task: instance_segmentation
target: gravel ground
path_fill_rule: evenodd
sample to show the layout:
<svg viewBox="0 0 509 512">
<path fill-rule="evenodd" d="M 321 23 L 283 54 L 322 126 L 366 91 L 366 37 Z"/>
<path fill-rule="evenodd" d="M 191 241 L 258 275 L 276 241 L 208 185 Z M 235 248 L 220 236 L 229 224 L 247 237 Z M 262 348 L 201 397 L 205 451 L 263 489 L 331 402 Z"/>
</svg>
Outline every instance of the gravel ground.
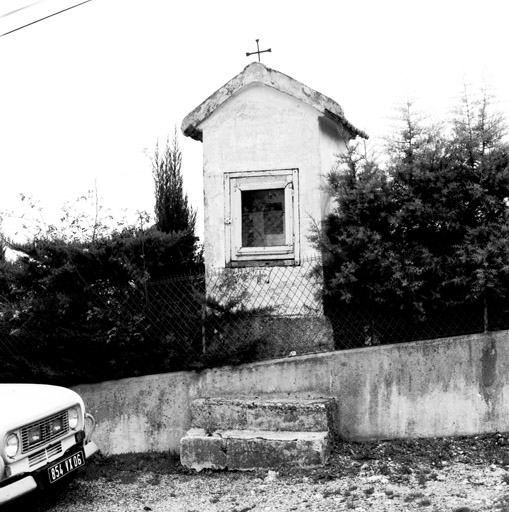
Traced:
<svg viewBox="0 0 509 512">
<path fill-rule="evenodd" d="M 466 512 L 481 511 L 509 512 L 509 437 L 499 434 L 490 436 L 368 443 L 338 443 L 329 464 L 323 468 L 304 470 L 282 468 L 276 471 L 242 472 L 219 472 L 207 471 L 196 473 L 184 469 L 177 460 L 166 454 L 133 454 L 109 457 L 100 455 L 68 485 L 46 494 L 36 494 L 12 504 L 8 511 L 61 512 L 113 512 L 120 511 L 189 512 L 352 511 L 409 511 L 413 510 Z"/>
</svg>

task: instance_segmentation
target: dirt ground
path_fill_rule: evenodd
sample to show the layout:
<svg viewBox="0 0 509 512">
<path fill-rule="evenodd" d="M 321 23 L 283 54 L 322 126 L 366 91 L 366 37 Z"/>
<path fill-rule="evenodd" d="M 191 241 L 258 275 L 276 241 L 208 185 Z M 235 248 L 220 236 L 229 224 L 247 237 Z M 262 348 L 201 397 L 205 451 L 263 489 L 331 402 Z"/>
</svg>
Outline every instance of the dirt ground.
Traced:
<svg viewBox="0 0 509 512">
<path fill-rule="evenodd" d="M 100 454 L 68 485 L 45 494 L 35 494 L 10 506 L 8 510 L 31 510 L 35 512 L 168 511 L 196 512 L 305 511 L 349 510 L 398 511 L 416 510 L 465 512 L 484 511 L 509 512 L 509 433 L 482 436 L 357 443 L 338 442 L 327 466 L 315 469 L 280 468 L 254 472 L 203 471 L 198 473 L 183 468 L 175 456 L 160 453 L 119 455 L 107 457 Z"/>
</svg>

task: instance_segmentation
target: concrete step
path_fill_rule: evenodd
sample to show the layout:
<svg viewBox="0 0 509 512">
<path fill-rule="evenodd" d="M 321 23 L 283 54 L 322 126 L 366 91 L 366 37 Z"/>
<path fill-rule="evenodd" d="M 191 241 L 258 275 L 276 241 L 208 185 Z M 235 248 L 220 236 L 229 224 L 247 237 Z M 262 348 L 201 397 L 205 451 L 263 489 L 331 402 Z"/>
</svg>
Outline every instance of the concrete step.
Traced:
<svg viewBox="0 0 509 512">
<path fill-rule="evenodd" d="M 184 466 L 200 471 L 205 468 L 212 469 L 248 470 L 276 468 L 288 465 L 306 468 L 320 466 L 326 463 L 329 453 L 329 432 L 311 432 L 244 430 L 216 430 L 213 435 L 209 435 L 204 429 L 191 429 L 181 441 L 181 462 Z"/>
<path fill-rule="evenodd" d="M 192 427 L 204 429 L 209 435 L 219 429 L 226 430 L 254 430 L 277 431 L 314 432 L 334 431 L 336 402 L 329 398 L 273 398 L 242 397 L 238 398 L 206 398 L 194 400 L 191 407 Z"/>
</svg>

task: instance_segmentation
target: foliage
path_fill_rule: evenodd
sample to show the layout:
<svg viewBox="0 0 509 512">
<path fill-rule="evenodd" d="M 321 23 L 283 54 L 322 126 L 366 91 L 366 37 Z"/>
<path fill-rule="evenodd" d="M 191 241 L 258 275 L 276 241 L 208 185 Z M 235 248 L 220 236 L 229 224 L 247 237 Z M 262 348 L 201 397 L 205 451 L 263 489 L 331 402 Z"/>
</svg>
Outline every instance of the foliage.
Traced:
<svg viewBox="0 0 509 512">
<path fill-rule="evenodd" d="M 485 94 L 474 102 L 466 96 L 450 125 L 440 126 L 426 125 L 415 117 L 410 102 L 403 109 L 402 128 L 387 144 L 386 165 L 381 165 L 358 145 L 352 145 L 347 153 L 339 157 L 338 166 L 327 177 L 338 206 L 327 220 L 325 232 L 317 235 L 314 242 L 328 255 L 326 303 L 337 310 L 352 308 L 375 311 L 383 316 L 389 311 L 420 322 L 459 307 L 486 307 L 489 301 L 509 299 L 509 149 L 503 140 L 505 126 L 500 115 L 491 114 L 489 97 Z"/>
<path fill-rule="evenodd" d="M 203 353 L 201 357 L 201 363 L 205 366 L 214 366 L 227 364 L 234 365 L 259 360 L 259 351 L 267 341 L 267 334 L 264 328 L 264 319 L 271 313 L 272 309 L 267 307 L 249 308 L 244 304 L 242 294 L 236 294 L 237 283 L 231 284 L 231 277 L 225 281 L 233 288 L 233 295 L 224 302 L 213 297 L 209 297 L 205 300 L 206 308 L 206 313 L 203 319 L 204 334 L 206 343 L 203 347 Z"/>
<path fill-rule="evenodd" d="M 156 225 L 157 229 L 165 233 L 183 231 L 189 231 L 194 232 L 196 221 L 196 212 L 189 205 L 188 198 L 183 189 L 183 178 L 181 170 L 182 160 L 182 155 L 179 144 L 176 129 L 172 141 L 167 140 L 166 145 L 161 154 L 157 144 L 152 161 L 152 171 L 154 180 Z"/>
<path fill-rule="evenodd" d="M 67 201 L 61 206 L 57 223 L 51 222 L 46 218 L 44 208 L 36 198 L 20 193 L 18 202 L 13 210 L 0 210 L 0 219 L 11 225 L 10 234 L 16 240 L 47 239 L 56 239 L 66 242 L 92 242 L 97 239 L 107 236 L 113 231 L 121 229 L 129 224 L 126 219 L 114 219 L 112 214 L 101 202 L 97 186 L 95 186 L 82 195 L 73 200 Z M 148 221 L 148 216 L 144 213 L 139 213 L 139 220 Z"/>
<path fill-rule="evenodd" d="M 194 234 L 196 213 L 191 209 L 183 192 L 181 169 L 181 154 L 176 134 L 172 142 L 168 143 L 162 155 L 156 150 L 153 162 L 156 197 L 157 225 L 150 227 L 150 216 L 140 212 L 137 227 L 120 221 L 114 229 L 111 225 L 112 218 L 100 203 L 96 187 L 74 202 L 64 203 L 59 225 L 45 223 L 42 209 L 33 198 L 21 195 L 21 201 L 32 215 L 2 213 L 18 220 L 30 238 L 26 243 L 10 244 L 25 256 L 12 263 L 5 262 L 0 250 L 0 355 L 4 364 L 0 380 L 32 380 L 64 384 L 137 375 L 182 368 L 195 356 L 194 343 L 201 343 L 197 319 L 201 314 L 201 305 L 195 298 L 196 292 L 192 281 L 179 288 L 180 298 L 192 305 L 188 313 L 165 307 L 152 283 L 203 270 L 198 238 Z M 188 328 L 186 339 L 179 341 L 172 333 L 172 326 L 180 326 L 183 321 Z"/>
<path fill-rule="evenodd" d="M 64 383 L 92 380 L 100 380 L 162 371 L 187 357 L 188 347 L 176 346 L 168 333 L 157 332 L 154 316 L 156 298 L 151 291 L 148 282 L 195 271 L 201 267 L 196 257 L 196 238 L 190 232 L 162 233 L 154 229 L 139 229 L 128 227 L 107 236 L 103 236 L 89 242 L 70 242 L 55 238 L 40 238 L 16 247 L 27 256 L 13 263 L 2 263 L 0 269 L 0 337 L 4 363 L 3 380 L 24 375 L 24 379 Z M 158 321 L 176 322 L 167 313 L 158 311 Z M 12 366 L 9 374 L 7 362 Z"/>
</svg>

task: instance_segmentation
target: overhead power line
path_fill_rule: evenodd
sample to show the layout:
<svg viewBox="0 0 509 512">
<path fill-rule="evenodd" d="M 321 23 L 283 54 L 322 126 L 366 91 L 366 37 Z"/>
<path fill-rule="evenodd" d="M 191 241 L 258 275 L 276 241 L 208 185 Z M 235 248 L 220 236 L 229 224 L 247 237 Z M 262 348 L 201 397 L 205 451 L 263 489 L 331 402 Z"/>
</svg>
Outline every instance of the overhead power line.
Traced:
<svg viewBox="0 0 509 512">
<path fill-rule="evenodd" d="M 9 12 L 0 16 L 0 18 L 3 18 L 11 15 L 31 7 L 33 6 L 44 2 L 48 0 L 39 0 L 37 1 L 22 7 Z"/>
<path fill-rule="evenodd" d="M 54 13 L 24 25 L 16 28 L 0 35 L 0 37 L 2 37 L 10 34 L 37 23 L 46 19 L 50 18 L 59 14 L 67 11 L 84 4 L 89 2 L 92 0 L 86 0 L 84 1 L 67 8 Z"/>
</svg>

